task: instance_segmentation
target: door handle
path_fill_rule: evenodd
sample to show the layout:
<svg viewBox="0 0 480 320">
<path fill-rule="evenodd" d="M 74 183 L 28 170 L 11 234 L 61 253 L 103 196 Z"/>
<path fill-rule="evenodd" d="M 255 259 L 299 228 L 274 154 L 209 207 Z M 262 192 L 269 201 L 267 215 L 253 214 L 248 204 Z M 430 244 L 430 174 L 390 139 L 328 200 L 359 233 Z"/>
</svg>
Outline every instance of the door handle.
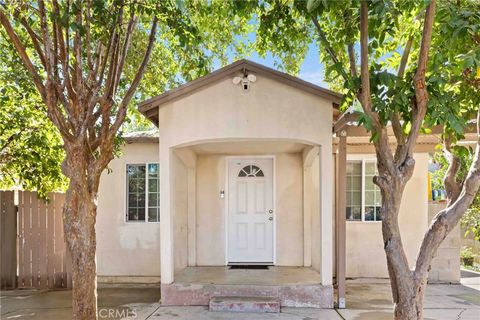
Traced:
<svg viewBox="0 0 480 320">
<path fill-rule="evenodd" d="M 273 217 L 269 217 L 269 220 L 272 221 L 273 219 Z"/>
<path fill-rule="evenodd" d="M 267 212 L 270 214 L 274 213 L 273 212 L 273 210 L 271 209 Z"/>
</svg>

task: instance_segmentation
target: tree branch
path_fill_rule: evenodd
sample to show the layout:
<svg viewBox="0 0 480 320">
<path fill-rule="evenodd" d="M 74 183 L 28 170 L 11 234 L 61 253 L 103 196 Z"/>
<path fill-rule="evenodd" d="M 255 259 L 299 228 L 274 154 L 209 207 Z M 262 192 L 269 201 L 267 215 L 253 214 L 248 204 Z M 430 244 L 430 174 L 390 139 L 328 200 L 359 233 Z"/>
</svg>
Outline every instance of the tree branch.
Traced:
<svg viewBox="0 0 480 320">
<path fill-rule="evenodd" d="M 86 43 L 87 49 L 86 47 L 87 61 L 87 65 L 89 70 L 93 70 L 94 69 L 92 56 L 91 55 L 91 37 L 90 26 L 91 12 L 90 14 L 91 6 L 91 0 L 87 0 L 86 3 L 86 8 L 85 13 L 86 17 L 85 22 L 85 29 Z"/>
<path fill-rule="evenodd" d="M 413 42 L 413 38 L 409 38 L 406 43 L 402 56 L 399 67 L 397 75 L 398 79 L 403 79 L 408 61 L 408 60 Z"/>
<path fill-rule="evenodd" d="M 349 55 L 350 72 L 352 76 L 356 78 L 357 76 L 356 64 L 356 60 L 354 46 L 351 42 L 347 45 L 348 57 Z"/>
<path fill-rule="evenodd" d="M 102 99 L 109 101 L 112 97 L 114 93 L 113 90 L 116 77 L 120 48 L 120 31 L 115 28 L 115 25 L 121 26 L 123 21 L 123 15 L 124 11 L 122 6 L 118 15 L 117 16 L 117 20 L 115 24 L 112 37 L 112 41 L 110 50 L 110 59 L 108 71 L 108 75 L 106 81 L 103 95 Z"/>
<path fill-rule="evenodd" d="M 20 17 L 20 13 L 16 10 L 16 15 L 17 19 L 19 19 L 20 23 L 23 25 L 30 37 L 33 45 L 38 55 L 43 66 L 46 67 L 46 63 L 45 59 L 40 43 L 41 39 L 33 30 L 25 19 L 26 18 Z"/>
<path fill-rule="evenodd" d="M 59 52 L 59 59 L 62 67 L 63 83 L 62 85 L 66 88 L 69 96 L 72 100 L 76 100 L 76 93 L 73 87 L 70 76 L 70 72 L 68 52 L 67 45 L 68 47 L 68 28 L 66 31 L 65 40 L 62 29 L 59 23 L 54 19 L 53 22 L 53 26 L 56 30 L 56 37 L 57 45 Z M 53 11 L 56 16 L 60 16 L 60 8 L 57 0 L 53 0 L 52 3 Z M 69 105 L 67 110 L 69 113 L 73 113 Z"/>
<path fill-rule="evenodd" d="M 77 25 L 73 39 L 73 52 L 74 58 L 73 69 L 74 67 L 73 77 L 74 87 L 77 94 L 83 92 L 83 61 L 82 48 L 83 44 L 81 32 L 81 28 L 83 27 L 83 21 L 82 17 L 83 13 L 83 5 L 77 5 L 77 12 L 75 18 L 75 22 Z M 78 100 L 74 105 L 74 110 L 76 110 L 75 118 L 80 117 L 80 110 L 83 106 L 82 100 L 85 98 L 80 96 Z M 87 47 L 87 53 L 89 50 Z"/>
<path fill-rule="evenodd" d="M 124 41 L 121 52 L 116 74 L 116 78 L 114 82 L 113 88 L 113 92 L 115 93 L 117 89 L 124 66 L 125 62 L 127 56 L 131 41 L 131 36 L 134 30 L 135 25 L 136 21 L 136 18 L 133 11 L 132 10 L 131 14 L 127 27 Z"/>
<path fill-rule="evenodd" d="M 415 97 L 415 102 L 412 114 L 412 120 L 413 118 L 411 129 L 407 138 L 405 151 L 399 159 L 402 162 L 406 158 L 412 156 L 414 146 L 415 146 L 419 133 L 420 128 L 422 124 L 427 110 L 428 94 L 425 82 L 425 77 L 429 53 L 431 42 L 432 32 L 435 14 L 436 0 L 432 0 L 427 7 L 425 17 L 418 63 L 416 73 L 414 77 Z"/>
<path fill-rule="evenodd" d="M 453 203 L 443 210 L 438 213 L 433 220 L 422 242 L 416 262 L 415 271 L 415 277 L 417 281 L 421 281 L 427 277 L 429 268 L 434 255 L 443 240 L 459 221 L 472 203 L 478 192 L 480 187 L 480 107 L 477 114 L 477 137 L 476 152 L 459 196 Z"/>
<path fill-rule="evenodd" d="M 444 140 L 443 147 L 443 151 L 446 158 L 449 164 L 443 180 L 447 196 L 448 201 L 447 206 L 451 203 L 455 202 L 460 194 L 462 187 L 462 183 L 458 182 L 456 177 L 461 165 L 460 160 L 451 150 L 451 141 L 448 137 Z"/>
<path fill-rule="evenodd" d="M 134 78 L 121 103 L 120 104 L 115 121 L 112 126 L 110 130 L 110 134 L 113 135 L 117 132 L 124 120 L 126 115 L 127 107 L 142 78 L 149 61 L 150 57 L 155 41 L 156 32 L 158 19 L 154 16 L 150 33 L 148 45 L 141 64 L 139 68 L 136 73 Z"/>
<path fill-rule="evenodd" d="M 15 32 L 7 17 L 2 9 L 0 9 L 0 22 L 4 28 L 18 53 L 24 65 L 32 77 L 32 79 L 44 102 L 46 102 L 47 98 L 46 90 L 42 80 L 36 68 L 33 64 L 30 58 L 27 53 L 24 45 L 21 41 L 18 36 Z"/>
<path fill-rule="evenodd" d="M 370 76 L 369 67 L 368 44 L 368 4 L 366 1 L 362 1 L 360 11 L 360 45 L 361 49 L 360 70 L 360 76 L 361 88 L 357 95 L 363 110 L 366 115 L 371 119 L 377 139 L 374 139 L 374 143 L 376 147 L 377 157 L 379 160 L 378 165 L 388 171 L 390 176 L 396 175 L 396 171 L 393 165 L 393 157 L 391 153 L 388 138 L 388 134 L 386 128 L 381 123 L 378 113 L 372 110 L 372 105 L 370 89 Z"/>
<path fill-rule="evenodd" d="M 366 1 L 361 1 L 360 28 L 361 64 L 360 81 L 361 79 L 361 88 L 359 94 L 359 100 L 365 112 L 372 120 L 374 126 L 377 131 L 381 131 L 381 126 L 378 115 L 372 109 L 370 86 L 369 60 L 368 51 L 368 5 Z"/>
<path fill-rule="evenodd" d="M 395 111 L 391 117 L 392 128 L 398 145 L 405 145 L 405 135 L 403 132 L 399 113 Z M 405 46 L 400 63 L 397 75 L 397 88 L 398 86 L 398 81 L 404 77 L 405 72 L 408 60 L 413 42 L 413 38 L 409 38 Z"/>
<path fill-rule="evenodd" d="M 326 36 L 326 35 L 320 25 L 316 16 L 312 15 L 311 19 L 316 28 L 319 35 L 321 41 L 324 43 L 325 49 L 330 56 L 334 63 L 334 64 L 338 64 L 339 60 L 337 56 L 333 50 Z M 345 81 L 347 81 L 348 77 L 346 73 L 342 68 L 341 74 Z"/>
</svg>

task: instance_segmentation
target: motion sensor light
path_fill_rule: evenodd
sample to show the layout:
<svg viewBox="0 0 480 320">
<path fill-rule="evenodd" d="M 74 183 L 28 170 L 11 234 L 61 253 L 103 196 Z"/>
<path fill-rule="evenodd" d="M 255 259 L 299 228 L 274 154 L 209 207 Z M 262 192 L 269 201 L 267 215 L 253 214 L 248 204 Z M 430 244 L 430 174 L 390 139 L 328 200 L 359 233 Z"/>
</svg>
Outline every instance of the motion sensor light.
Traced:
<svg viewBox="0 0 480 320">
<path fill-rule="evenodd" d="M 235 84 L 236 85 L 240 83 L 242 79 L 241 77 L 234 77 L 232 81 L 234 85 Z"/>
</svg>

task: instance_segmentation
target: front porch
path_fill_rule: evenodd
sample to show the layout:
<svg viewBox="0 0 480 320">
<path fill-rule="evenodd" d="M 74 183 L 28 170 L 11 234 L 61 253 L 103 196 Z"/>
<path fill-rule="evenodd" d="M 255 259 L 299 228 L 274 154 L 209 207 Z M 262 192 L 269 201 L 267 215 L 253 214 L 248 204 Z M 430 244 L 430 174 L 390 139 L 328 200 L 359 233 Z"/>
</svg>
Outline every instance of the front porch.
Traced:
<svg viewBox="0 0 480 320">
<path fill-rule="evenodd" d="M 161 289 L 163 305 L 208 305 L 212 298 L 225 297 L 275 298 L 282 306 L 333 308 L 332 265 L 332 202 L 330 177 L 331 153 L 322 151 L 330 147 L 283 139 L 234 139 L 223 140 L 203 142 L 160 150 L 160 155 L 168 154 L 161 162 L 161 206 Z M 229 269 L 229 265 L 265 265 L 270 267 L 264 270 Z"/>
<path fill-rule="evenodd" d="M 161 298 L 162 305 L 169 306 L 196 305 L 208 305 L 210 300 L 214 297 L 236 296 L 245 297 L 273 297 L 279 299 L 282 307 L 300 307 L 333 308 L 333 285 L 322 285 L 319 272 L 310 267 L 282 267 L 272 266 L 267 269 L 231 269 L 227 266 L 212 266 L 210 267 L 188 267 L 175 274 L 175 282 L 161 285 Z"/>
</svg>

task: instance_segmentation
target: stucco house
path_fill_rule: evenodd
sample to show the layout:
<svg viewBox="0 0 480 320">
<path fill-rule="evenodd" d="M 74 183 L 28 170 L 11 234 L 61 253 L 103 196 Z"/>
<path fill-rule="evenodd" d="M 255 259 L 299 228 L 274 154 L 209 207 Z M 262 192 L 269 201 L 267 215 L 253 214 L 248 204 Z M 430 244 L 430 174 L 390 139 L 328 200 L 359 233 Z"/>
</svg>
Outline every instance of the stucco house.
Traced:
<svg viewBox="0 0 480 320">
<path fill-rule="evenodd" d="M 163 305 L 208 305 L 210 299 L 220 296 L 254 296 L 275 297 L 284 306 L 334 307 L 334 284 L 339 290 L 339 303 L 344 305 L 344 277 L 387 277 L 386 260 L 383 251 L 379 210 L 380 194 L 371 179 L 376 171 L 374 150 L 364 129 L 353 124 L 338 108 L 341 96 L 334 92 L 247 60 L 241 60 L 142 103 L 138 110 L 158 127 L 158 135 L 138 134 L 127 137 L 122 156 L 112 161 L 108 172 L 103 175 L 99 191 L 97 229 L 97 253 L 99 282 L 160 282 Z M 415 152 L 416 169 L 405 191 L 400 223 L 409 260 L 413 263 L 418 246 L 429 222 L 428 183 L 427 179 L 429 154 L 439 139 L 434 136 L 421 136 Z M 458 281 L 460 268 L 449 261 L 437 280 Z"/>
</svg>

